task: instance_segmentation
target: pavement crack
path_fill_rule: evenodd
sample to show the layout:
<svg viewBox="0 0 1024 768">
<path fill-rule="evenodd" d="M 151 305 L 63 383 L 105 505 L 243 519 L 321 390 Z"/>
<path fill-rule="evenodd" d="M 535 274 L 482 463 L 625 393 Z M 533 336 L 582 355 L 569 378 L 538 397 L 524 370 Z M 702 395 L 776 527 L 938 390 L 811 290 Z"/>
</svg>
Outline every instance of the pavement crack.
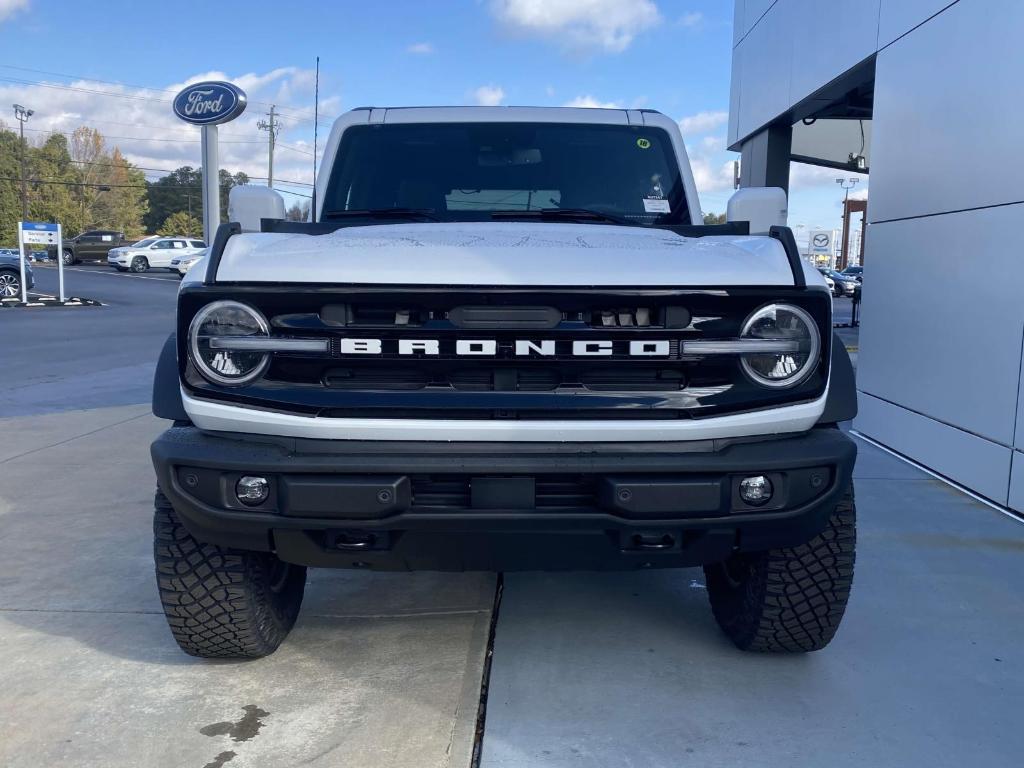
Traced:
<svg viewBox="0 0 1024 768">
<path fill-rule="evenodd" d="M 35 448 L 7 458 L 0 461 L 0 465 L 10 462 L 14 460 L 69 443 L 78 439 L 96 434 L 104 430 L 134 421 L 149 415 L 147 412 L 99 427 L 95 429 L 48 445 Z"/>
</svg>

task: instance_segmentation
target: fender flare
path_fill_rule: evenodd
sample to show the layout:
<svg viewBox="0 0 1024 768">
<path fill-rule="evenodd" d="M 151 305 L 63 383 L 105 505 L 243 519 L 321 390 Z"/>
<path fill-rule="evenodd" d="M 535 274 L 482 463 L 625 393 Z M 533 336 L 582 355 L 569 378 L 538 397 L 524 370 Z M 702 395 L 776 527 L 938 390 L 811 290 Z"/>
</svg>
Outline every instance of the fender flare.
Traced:
<svg viewBox="0 0 1024 768">
<path fill-rule="evenodd" d="M 832 424 L 853 419 L 857 414 L 857 393 L 854 369 L 845 345 L 835 332 L 832 341 L 830 379 L 825 409 L 818 421 L 819 425 Z"/>
<path fill-rule="evenodd" d="M 165 342 L 159 356 L 154 376 L 152 403 L 152 411 L 155 416 L 177 422 L 190 420 L 182 402 L 177 360 L 177 352 L 176 333 L 172 333 Z"/>
</svg>

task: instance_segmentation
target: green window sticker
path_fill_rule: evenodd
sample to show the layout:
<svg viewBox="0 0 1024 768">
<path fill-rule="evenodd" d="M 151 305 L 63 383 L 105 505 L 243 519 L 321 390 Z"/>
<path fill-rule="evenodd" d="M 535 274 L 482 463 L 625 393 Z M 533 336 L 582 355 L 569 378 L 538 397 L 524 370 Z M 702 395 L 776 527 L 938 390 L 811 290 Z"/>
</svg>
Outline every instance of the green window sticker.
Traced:
<svg viewBox="0 0 1024 768">
<path fill-rule="evenodd" d="M 642 137 L 637 139 L 636 143 L 639 148 L 645 150 L 651 148 L 651 140 Z"/>
</svg>

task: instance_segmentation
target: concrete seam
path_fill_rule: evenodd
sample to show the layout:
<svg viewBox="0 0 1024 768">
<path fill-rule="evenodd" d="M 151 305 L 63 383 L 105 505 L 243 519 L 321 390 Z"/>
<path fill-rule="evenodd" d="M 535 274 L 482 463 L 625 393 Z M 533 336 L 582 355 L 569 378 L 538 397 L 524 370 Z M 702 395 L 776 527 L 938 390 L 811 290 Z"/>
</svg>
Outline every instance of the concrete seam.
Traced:
<svg viewBox="0 0 1024 768">
<path fill-rule="evenodd" d="M 877 441 L 862 434 L 855 430 L 850 430 L 850 434 L 882 450 L 896 458 L 920 470 L 1001 514 L 1020 524 L 1024 524 L 1024 518 L 1013 511 L 996 503 L 980 495 L 960 484 L 938 473 Z"/>
<path fill-rule="evenodd" d="M 35 453 L 66 444 L 81 438 L 93 435 L 104 430 L 124 424 L 144 417 L 150 415 L 147 413 L 143 413 L 126 419 L 102 426 L 96 429 L 66 439 L 49 445 L 39 447 L 5 459 L 0 460 L 0 465 Z"/>
</svg>

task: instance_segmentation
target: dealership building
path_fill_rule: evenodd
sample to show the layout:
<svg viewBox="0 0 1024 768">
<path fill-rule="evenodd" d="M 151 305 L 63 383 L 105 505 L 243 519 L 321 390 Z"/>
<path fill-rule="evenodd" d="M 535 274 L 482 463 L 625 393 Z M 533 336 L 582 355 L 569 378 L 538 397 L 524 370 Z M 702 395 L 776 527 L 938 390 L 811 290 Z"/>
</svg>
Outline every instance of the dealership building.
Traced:
<svg viewBox="0 0 1024 768">
<path fill-rule="evenodd" d="M 1020 247 L 1024 218 L 1024 101 L 1020 97 L 1024 58 L 1024 1 L 1005 0 L 736 0 L 729 133 L 730 148 L 742 153 L 742 185 L 788 187 L 790 162 L 807 162 L 843 171 L 865 171 L 870 178 L 858 371 L 859 413 L 854 426 L 859 432 L 1002 507 L 1024 514 L 1024 259 Z"/>
</svg>

